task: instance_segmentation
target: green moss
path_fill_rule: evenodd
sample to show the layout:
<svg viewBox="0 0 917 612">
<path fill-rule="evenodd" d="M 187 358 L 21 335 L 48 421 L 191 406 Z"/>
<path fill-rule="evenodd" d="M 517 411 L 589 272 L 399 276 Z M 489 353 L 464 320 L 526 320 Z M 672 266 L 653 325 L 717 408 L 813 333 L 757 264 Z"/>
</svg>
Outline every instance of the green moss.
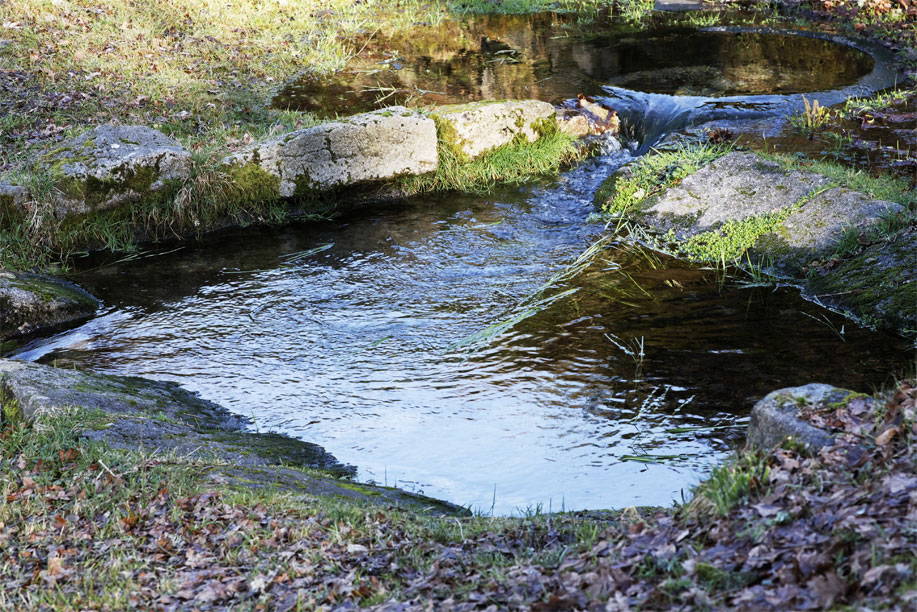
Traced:
<svg viewBox="0 0 917 612">
<path fill-rule="evenodd" d="M 261 167 L 256 159 L 244 165 L 230 167 L 227 172 L 228 177 L 240 198 L 247 201 L 260 201 L 270 199 L 280 199 L 280 177 L 268 172 Z"/>
<path fill-rule="evenodd" d="M 454 159 L 456 163 L 466 164 L 471 161 L 468 155 L 463 152 L 462 142 L 457 133 L 456 129 L 450 121 L 437 114 L 432 114 L 431 117 L 436 125 L 438 144 L 438 149 L 440 153 L 440 161 L 442 162 L 444 157 Z"/>
<path fill-rule="evenodd" d="M 371 497 L 379 497 L 381 494 L 377 487 L 373 487 L 360 484 L 353 481 L 339 480 L 334 483 L 335 485 L 345 489 L 351 490 Z"/>
<path fill-rule="evenodd" d="M 740 261 L 748 249 L 752 248 L 761 238 L 769 234 L 773 234 L 794 209 L 789 207 L 782 210 L 740 220 L 727 221 L 720 228 L 693 236 L 676 247 L 678 254 L 692 261 L 707 262 L 726 262 L 731 263 Z"/>
<path fill-rule="evenodd" d="M 17 425 L 23 421 L 24 415 L 20 403 L 6 388 L 3 379 L 0 379 L 0 425 L 5 427 L 11 425 Z"/>
</svg>

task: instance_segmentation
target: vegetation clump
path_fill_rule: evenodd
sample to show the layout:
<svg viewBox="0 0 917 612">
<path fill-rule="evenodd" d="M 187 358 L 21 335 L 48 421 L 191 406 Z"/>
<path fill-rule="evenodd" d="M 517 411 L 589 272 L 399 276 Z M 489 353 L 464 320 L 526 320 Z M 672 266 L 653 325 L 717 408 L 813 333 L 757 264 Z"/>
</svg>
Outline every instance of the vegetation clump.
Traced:
<svg viewBox="0 0 917 612">
<path fill-rule="evenodd" d="M 517 184 L 538 176 L 553 174 L 581 158 L 583 154 L 577 146 L 574 137 L 558 130 L 554 122 L 542 122 L 537 127 L 538 138 L 533 144 L 520 134 L 511 142 L 470 161 L 456 148 L 454 131 L 448 122 L 434 117 L 437 125 L 439 163 L 436 171 L 428 175 L 407 177 L 399 182 L 399 187 L 405 195 L 431 192 L 460 191 L 471 193 L 488 193 L 498 183 Z"/>
</svg>

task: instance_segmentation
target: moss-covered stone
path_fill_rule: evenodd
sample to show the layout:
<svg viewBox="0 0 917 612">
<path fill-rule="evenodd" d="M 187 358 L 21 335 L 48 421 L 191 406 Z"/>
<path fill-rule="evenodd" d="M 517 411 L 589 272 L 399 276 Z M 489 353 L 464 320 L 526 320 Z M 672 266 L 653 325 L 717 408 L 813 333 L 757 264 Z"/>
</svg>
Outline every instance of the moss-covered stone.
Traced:
<svg viewBox="0 0 917 612">
<path fill-rule="evenodd" d="M 54 329 L 83 320 L 93 314 L 98 306 L 98 301 L 92 296 L 73 284 L 41 275 L 0 272 L 0 340 L 50 329 Z"/>
<path fill-rule="evenodd" d="M 239 198 L 246 201 L 254 201 L 271 199 L 275 200 L 280 198 L 280 177 L 268 172 L 261 167 L 256 159 L 245 164 L 229 166 L 226 172 Z"/>
<path fill-rule="evenodd" d="M 354 467 L 342 465 L 320 446 L 279 434 L 246 431 L 247 420 L 180 388 L 176 384 L 131 377 L 107 376 L 60 369 L 32 363 L 0 359 L 0 398 L 5 418 L 30 419 L 39 412 L 50 413 L 79 407 L 82 412 L 96 415 L 91 421 L 79 420 L 84 426 L 80 436 L 112 447 L 134 450 L 141 448 L 193 458 L 208 469 L 213 479 L 228 486 L 278 489 L 310 495 L 343 497 L 376 503 L 392 504 L 439 514 L 467 514 L 467 510 L 447 503 L 391 488 L 357 483 L 345 479 L 355 474 Z"/>
<path fill-rule="evenodd" d="M 63 217 L 72 214 L 83 214 L 145 199 L 150 193 L 160 190 L 170 181 L 182 181 L 190 175 L 191 154 L 173 140 L 158 131 L 142 126 L 100 126 L 82 135 L 69 139 L 56 148 L 38 158 L 34 166 L 34 173 L 46 175 L 57 190 L 58 195 L 55 205 L 58 216 Z"/>
<path fill-rule="evenodd" d="M 838 262 L 829 269 L 814 268 L 805 280 L 804 290 L 826 304 L 843 310 L 869 324 L 895 330 L 910 337 L 917 338 L 917 257 L 913 248 L 917 241 L 917 228 L 909 227 L 900 230 L 895 234 L 876 244 L 870 245 Z"/>
</svg>

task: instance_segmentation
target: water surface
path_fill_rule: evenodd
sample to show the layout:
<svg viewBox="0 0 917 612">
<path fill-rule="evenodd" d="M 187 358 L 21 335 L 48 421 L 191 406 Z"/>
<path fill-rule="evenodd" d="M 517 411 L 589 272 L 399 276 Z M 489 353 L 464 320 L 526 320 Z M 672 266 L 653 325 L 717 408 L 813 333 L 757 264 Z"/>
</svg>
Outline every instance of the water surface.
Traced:
<svg viewBox="0 0 917 612">
<path fill-rule="evenodd" d="M 609 244 L 580 275 L 543 293 L 541 299 L 576 289 L 479 346 L 459 346 L 468 336 L 513 317 L 518 304 L 566 266 L 605 231 L 602 225 L 588 222 L 595 185 L 627 157 L 624 153 L 592 161 L 555 182 L 495 193 L 489 198 L 445 196 L 362 213 L 330 224 L 234 232 L 179 250 L 79 273 L 77 281 L 105 301 L 107 313 L 77 329 L 22 351 L 19 357 L 98 371 L 171 380 L 254 420 L 258 429 L 282 431 L 323 445 L 340 460 L 359 466 L 359 478 L 419 491 L 488 512 L 510 513 L 522 508 L 592 508 L 671 503 L 741 442 L 753 400 L 776 388 L 816 380 L 869 390 L 909 362 L 909 347 L 894 338 L 871 333 L 801 300 L 795 291 L 740 287 L 711 270 L 697 269 L 638 248 Z"/>
</svg>

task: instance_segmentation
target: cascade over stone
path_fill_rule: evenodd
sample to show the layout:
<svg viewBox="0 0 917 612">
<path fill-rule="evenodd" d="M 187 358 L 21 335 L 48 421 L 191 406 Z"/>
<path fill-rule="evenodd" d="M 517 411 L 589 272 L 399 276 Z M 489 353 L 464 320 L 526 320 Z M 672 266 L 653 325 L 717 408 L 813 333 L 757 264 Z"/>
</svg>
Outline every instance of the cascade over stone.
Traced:
<svg viewBox="0 0 917 612">
<path fill-rule="evenodd" d="M 493 149 L 509 143 L 520 134 L 529 142 L 534 142 L 539 136 L 539 124 L 546 121 L 555 122 L 555 109 L 550 103 L 534 100 L 518 101 L 476 102 L 467 104 L 440 106 L 431 113 L 447 125 L 449 133 L 445 135 L 448 142 L 456 151 L 470 159 L 476 158 Z"/>
<path fill-rule="evenodd" d="M 170 181 L 182 181 L 190 176 L 191 154 L 172 139 L 158 131 L 144 126 L 119 126 L 103 125 L 76 137 L 63 141 L 59 147 L 39 158 L 36 163 L 37 171 L 49 174 L 59 194 L 55 202 L 56 212 L 61 216 L 108 209 L 139 200 L 162 189 Z"/>
<path fill-rule="evenodd" d="M 253 164 L 279 180 L 279 197 L 291 197 L 305 190 L 328 190 L 338 187 L 390 179 L 405 175 L 417 175 L 435 171 L 438 163 L 436 129 L 434 121 L 402 106 L 395 107 L 358 115 L 285 134 L 223 159 L 224 163 L 241 170 Z"/>
<path fill-rule="evenodd" d="M 70 283 L 49 277 L 33 274 L 18 274 L 0 270 L 0 340 L 28 334 L 33 332 L 78 322 L 94 314 L 98 306 L 98 302 L 92 295 Z"/>
</svg>

